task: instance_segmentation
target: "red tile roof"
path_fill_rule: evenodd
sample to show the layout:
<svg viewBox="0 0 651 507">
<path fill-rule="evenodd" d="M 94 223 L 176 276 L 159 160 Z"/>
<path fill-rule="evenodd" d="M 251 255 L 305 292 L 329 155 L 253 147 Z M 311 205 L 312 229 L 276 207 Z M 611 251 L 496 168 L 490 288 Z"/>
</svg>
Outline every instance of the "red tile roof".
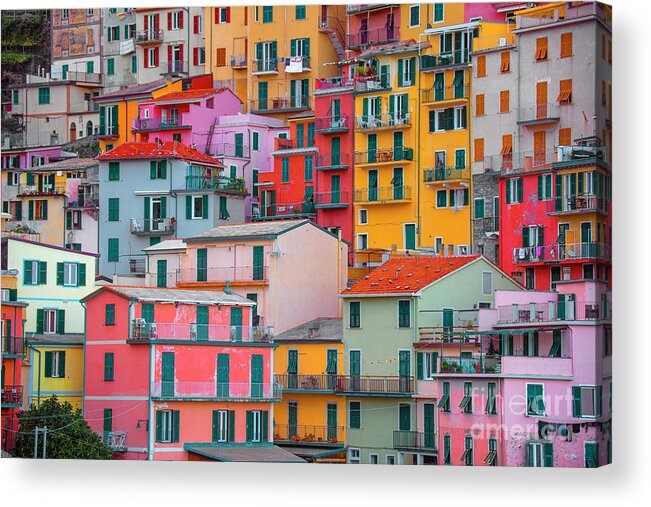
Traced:
<svg viewBox="0 0 651 507">
<path fill-rule="evenodd" d="M 100 160 L 142 159 L 175 158 L 197 162 L 214 166 L 222 167 L 222 163 L 217 159 L 204 154 L 194 148 L 186 146 L 176 141 L 165 142 L 160 145 L 157 143 L 142 143 L 131 142 L 122 144 L 115 148 L 97 157 Z"/>
<path fill-rule="evenodd" d="M 163 102 L 189 101 L 201 99 L 216 93 L 222 92 L 225 88 L 210 88 L 208 89 L 189 89 L 177 92 L 172 92 L 158 97 L 148 102 L 154 103 Z"/>
<path fill-rule="evenodd" d="M 362 279 L 358 281 L 351 287 L 341 292 L 343 296 L 358 294 L 411 294 L 417 292 L 425 287 L 449 274 L 478 259 L 481 255 L 470 255 L 466 256 L 437 257 L 429 256 L 414 256 L 391 259 L 375 269 Z"/>
</svg>

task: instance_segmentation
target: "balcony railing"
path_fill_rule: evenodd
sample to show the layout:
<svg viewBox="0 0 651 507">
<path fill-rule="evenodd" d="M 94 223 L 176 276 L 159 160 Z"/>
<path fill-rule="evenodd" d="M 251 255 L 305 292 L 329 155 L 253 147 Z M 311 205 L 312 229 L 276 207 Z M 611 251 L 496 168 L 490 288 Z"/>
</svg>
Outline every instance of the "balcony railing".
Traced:
<svg viewBox="0 0 651 507">
<path fill-rule="evenodd" d="M 412 148 L 399 146 L 392 148 L 387 148 L 364 151 L 355 151 L 355 164 L 361 165 L 364 164 L 374 164 L 386 162 L 407 161 L 413 160 L 414 153 Z"/>
<path fill-rule="evenodd" d="M 247 55 L 245 54 L 243 55 L 232 55 L 230 58 L 230 66 L 234 68 L 245 68 L 248 66 L 248 62 Z"/>
<path fill-rule="evenodd" d="M 290 73 L 298 73 L 302 71 L 307 71 L 311 70 L 311 57 L 309 56 L 296 55 L 296 56 L 287 57 L 284 59 L 285 67 L 285 72 Z M 292 71 L 291 62 L 291 58 L 298 58 L 301 57 L 301 69 L 300 71 L 295 68 Z"/>
<path fill-rule="evenodd" d="M 126 440 L 127 436 L 127 432 L 118 432 L 108 431 L 103 433 L 102 437 L 103 442 L 114 452 L 127 452 L 127 444 Z"/>
<path fill-rule="evenodd" d="M 470 88 L 469 84 L 463 85 L 455 85 L 438 88 L 430 88 L 421 90 L 422 103 L 431 103 L 459 99 L 467 99 L 470 95 Z"/>
<path fill-rule="evenodd" d="M 4 385 L 1 390 L 1 405 L 14 405 L 18 406 L 22 405 L 23 399 L 23 385 Z"/>
<path fill-rule="evenodd" d="M 213 153 L 214 151 L 214 156 L 221 156 L 241 158 L 250 158 L 250 147 L 244 145 L 233 143 L 216 143 L 212 148 Z"/>
<path fill-rule="evenodd" d="M 430 451 L 436 451 L 438 446 L 437 444 L 438 438 L 436 433 L 426 433 L 414 431 L 396 430 L 393 433 L 393 448 L 396 449 Z"/>
<path fill-rule="evenodd" d="M 530 123 L 535 123 L 553 121 L 558 121 L 560 118 L 560 107 L 558 104 L 550 103 L 541 103 L 534 106 L 519 108 L 518 113 L 517 122 L 521 124 Z"/>
<path fill-rule="evenodd" d="M 254 221 L 281 218 L 313 217 L 316 213 L 315 206 L 313 201 L 302 201 L 304 202 L 284 203 L 280 203 L 269 205 L 263 205 L 259 207 L 258 214 L 252 217 Z"/>
<path fill-rule="evenodd" d="M 31 196 L 54 195 L 66 195 L 66 186 L 62 185 L 44 185 L 40 186 L 34 185 L 22 185 L 20 189 L 19 196 L 26 196 L 33 195 Z"/>
<path fill-rule="evenodd" d="M 607 148 L 602 146 L 590 146 L 576 145 L 572 146 L 558 146 L 558 158 L 553 167 L 566 168 L 593 162 L 604 166 L 608 163 L 607 154 Z"/>
<path fill-rule="evenodd" d="M 350 127 L 349 122 L 349 116 L 341 114 L 337 116 L 328 116 L 315 118 L 315 133 L 331 133 L 344 132 L 348 131 Z"/>
<path fill-rule="evenodd" d="M 278 73 L 278 66 L 277 59 L 263 59 L 259 60 L 255 59 L 256 60 L 252 60 L 253 67 L 252 68 L 252 74 L 267 73 Z"/>
<path fill-rule="evenodd" d="M 175 60 L 171 60 L 173 61 L 168 61 L 167 66 L 167 74 L 188 73 L 189 71 L 189 65 L 187 61 Z"/>
<path fill-rule="evenodd" d="M 296 139 L 276 138 L 274 143 L 274 147 L 275 151 L 290 150 L 308 148 L 315 148 L 313 139 L 303 138 L 302 140 Z"/>
<path fill-rule="evenodd" d="M 25 239 L 37 242 L 41 242 L 41 237 L 40 233 L 29 233 L 13 231 L 1 231 L 1 238 L 12 238 Z"/>
<path fill-rule="evenodd" d="M 383 27 L 361 30 L 355 33 L 348 34 L 347 39 L 347 45 L 349 49 L 361 48 L 362 46 L 383 44 L 400 40 L 400 29 L 398 26 L 392 27 L 383 26 Z"/>
<path fill-rule="evenodd" d="M 467 49 L 463 50 L 456 50 L 435 55 L 421 55 L 421 71 L 426 71 L 458 65 L 465 65 L 471 62 L 471 56 L 469 51 Z"/>
<path fill-rule="evenodd" d="M 330 192 L 321 192 L 316 194 L 316 208 L 335 208 L 348 207 L 349 203 L 349 193 L 346 191 L 332 191 Z"/>
<path fill-rule="evenodd" d="M 100 124 L 99 129 L 99 133 L 98 138 L 111 138 L 119 136 L 119 132 L 118 125 L 112 125 Z M 135 124 L 135 119 L 134 122 Z"/>
<path fill-rule="evenodd" d="M 382 92 L 391 90 L 391 79 L 389 74 L 382 76 L 355 76 L 354 85 L 355 92 L 361 93 L 370 92 Z"/>
<path fill-rule="evenodd" d="M 257 343 L 271 343 L 273 339 L 273 327 L 251 326 L 184 323 L 148 323 L 137 319 L 131 322 L 129 339 L 134 341 L 177 340 L 192 342 L 234 342 Z"/>
<path fill-rule="evenodd" d="M 552 214 L 569 214 L 592 213 L 600 212 L 601 213 L 607 213 L 606 200 L 603 196 L 582 194 L 584 195 L 562 196 L 556 197 L 547 201 L 547 213 Z"/>
<path fill-rule="evenodd" d="M 229 281 L 232 283 L 264 281 L 268 280 L 268 266 L 264 265 L 258 265 L 254 266 L 209 267 L 202 270 L 193 269 L 177 269 L 177 283 L 198 282 L 224 282 Z"/>
<path fill-rule="evenodd" d="M 129 266 L 129 272 L 132 274 L 141 275 L 145 275 L 146 261 L 144 258 L 140 257 L 128 258 Z"/>
<path fill-rule="evenodd" d="M 588 3 L 582 4 L 580 3 L 574 6 L 571 6 L 567 4 L 561 5 L 552 10 L 550 16 L 546 11 L 543 16 L 523 15 L 516 17 L 517 25 L 517 29 L 529 28 L 562 22 L 569 20 L 595 15 L 610 24 L 611 20 L 604 10 L 604 5 L 597 3 Z"/>
<path fill-rule="evenodd" d="M 205 177 L 198 175 L 186 175 L 185 180 L 185 189 L 193 190 L 204 189 L 209 189 L 225 191 L 242 194 L 246 194 L 248 193 L 245 182 L 243 178 L 233 178 L 222 176 L 214 175 L 211 177 Z"/>
<path fill-rule="evenodd" d="M 466 168 L 446 167 L 437 167 L 433 169 L 424 169 L 423 174 L 423 181 L 426 183 L 431 183 L 469 179 L 470 175 L 470 171 Z"/>
<path fill-rule="evenodd" d="M 440 363 L 438 372 L 442 374 L 493 374 L 500 373 L 501 369 L 501 356 L 492 356 L 477 355 L 468 358 L 464 357 L 454 357 L 444 356 L 440 358 Z"/>
<path fill-rule="evenodd" d="M 151 383 L 151 396 L 155 398 L 188 399 L 186 400 L 196 399 L 251 400 L 272 401 L 279 400 L 282 395 L 282 387 L 278 384 L 267 382 L 258 383 L 250 382 L 219 382 L 215 381 L 209 382 L 177 381 L 158 381 Z"/>
<path fill-rule="evenodd" d="M 411 126 L 411 119 L 409 111 L 403 114 L 393 113 L 386 114 L 368 115 L 357 116 L 356 121 L 356 126 L 358 130 L 375 130 L 385 128 L 391 128 L 403 126 Z"/>
<path fill-rule="evenodd" d="M 24 354 L 25 339 L 21 337 L 4 336 L 2 339 L 2 357 L 14 357 L 23 356 Z"/>
<path fill-rule="evenodd" d="M 509 175 L 514 173 L 529 172 L 551 169 L 551 164 L 557 160 L 557 151 L 531 150 L 526 151 L 493 155 L 485 157 L 482 162 L 473 162 L 473 166 L 499 176 Z"/>
<path fill-rule="evenodd" d="M 316 163 L 315 167 L 317 170 L 346 169 L 349 165 L 349 153 L 338 153 L 333 154 L 325 153 L 318 153 L 316 156 Z"/>
<path fill-rule="evenodd" d="M 377 202 L 398 201 L 411 200 L 411 187 L 405 186 L 393 186 L 389 187 L 369 188 L 355 189 L 354 201 L 358 203 L 368 203 Z"/>
<path fill-rule="evenodd" d="M 338 378 L 337 391 L 349 393 L 384 394 L 409 394 L 414 392 L 414 377 L 410 376 L 372 376 L 340 375 Z"/>
<path fill-rule="evenodd" d="M 297 443 L 320 444 L 343 444 L 345 427 L 341 426 L 296 425 L 292 424 L 274 424 L 274 443 Z"/>
<path fill-rule="evenodd" d="M 578 260 L 590 259 L 603 260 L 609 260 L 611 257 L 611 246 L 605 244 L 589 242 L 584 242 L 580 243 L 557 243 L 538 246 L 515 248 L 513 250 L 513 260 L 514 264 L 523 264 L 541 262 L 548 262 Z"/>
<path fill-rule="evenodd" d="M 542 323 L 562 321 L 605 320 L 612 320 L 612 306 L 608 302 L 602 303 L 595 301 L 551 301 L 544 303 L 531 303 L 504 305 L 498 307 L 498 324 Z"/>
<path fill-rule="evenodd" d="M 282 387 L 283 391 L 335 391 L 337 387 L 338 374 L 318 374 L 314 375 L 298 374 L 292 374 L 286 373 L 284 374 L 276 374 L 275 377 Z"/>
<path fill-rule="evenodd" d="M 346 76 L 338 76 L 334 77 L 315 79 L 315 87 L 314 94 L 323 93 L 327 93 L 331 91 L 342 90 L 351 90 L 354 86 L 354 80 L 350 79 Z"/>
<path fill-rule="evenodd" d="M 163 30 L 148 29 L 136 32 L 135 42 L 140 44 L 153 43 L 161 43 L 163 40 Z"/>
<path fill-rule="evenodd" d="M 147 219 L 131 218 L 130 221 L 130 232 L 135 235 L 166 234 L 173 234 L 175 231 L 175 220 L 171 218 L 151 218 Z"/>
<path fill-rule="evenodd" d="M 186 125 L 183 121 L 182 117 L 167 118 L 163 119 L 159 117 L 153 117 L 149 118 L 138 118 L 133 120 L 133 130 L 139 131 L 152 130 L 174 129 L 177 128 L 191 128 L 191 125 Z"/>
<path fill-rule="evenodd" d="M 280 98 L 282 97 L 256 100 L 250 100 L 250 111 L 259 113 L 266 112 L 283 111 L 302 110 L 310 108 L 310 95 L 302 95 L 289 98 Z"/>
</svg>

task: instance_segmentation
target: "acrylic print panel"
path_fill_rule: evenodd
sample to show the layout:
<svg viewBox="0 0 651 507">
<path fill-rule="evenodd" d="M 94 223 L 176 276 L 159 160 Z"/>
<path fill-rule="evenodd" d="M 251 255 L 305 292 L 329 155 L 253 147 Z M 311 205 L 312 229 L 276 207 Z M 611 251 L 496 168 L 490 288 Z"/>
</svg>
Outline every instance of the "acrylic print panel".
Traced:
<svg viewBox="0 0 651 507">
<path fill-rule="evenodd" d="M 537 5 L 447 2 L 430 4 L 279 5 L 3 11 L 8 53 L 26 55 L 3 64 L 6 126 L 3 130 L 2 447 L 9 457 L 85 459 L 594 468 L 611 463 L 612 362 L 611 225 L 612 8 L 602 3 L 572 2 Z"/>
</svg>

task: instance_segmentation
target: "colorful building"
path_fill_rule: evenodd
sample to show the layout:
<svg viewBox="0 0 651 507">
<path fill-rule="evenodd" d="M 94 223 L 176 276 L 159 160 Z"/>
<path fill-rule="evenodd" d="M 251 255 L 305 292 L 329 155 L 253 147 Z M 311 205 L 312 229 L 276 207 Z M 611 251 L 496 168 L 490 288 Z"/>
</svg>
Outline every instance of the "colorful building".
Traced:
<svg viewBox="0 0 651 507">
<path fill-rule="evenodd" d="M 319 318 L 307 322 L 275 336 L 274 367 L 276 381 L 282 386 L 282 399 L 274 407 L 274 443 L 311 462 L 345 463 L 345 437 L 346 415 L 345 398 L 337 395 L 340 366 L 343 356 L 343 331 L 341 319 Z"/>
<path fill-rule="evenodd" d="M 105 94 L 138 84 L 138 63 L 136 40 L 137 26 L 135 8 L 109 8 L 101 10 L 102 16 L 101 42 L 102 54 L 102 69 L 104 89 Z"/>
<path fill-rule="evenodd" d="M 97 254 L 67 249 L 19 238 L 2 238 L 2 270 L 14 270 L 18 273 L 17 290 L 17 300 L 30 304 L 24 312 L 24 334 L 26 338 L 26 358 L 31 365 L 24 403 L 28 406 L 55 394 L 62 401 L 68 401 L 77 407 L 81 407 L 83 363 L 84 310 L 80 301 L 94 286 Z"/>
<path fill-rule="evenodd" d="M 272 425 L 274 410 L 273 401 L 281 397 L 273 378 L 273 333 L 270 328 L 253 325 L 253 301 L 228 292 L 124 287 L 108 285 L 85 297 L 87 322 L 96 324 L 87 328 L 86 339 L 84 415 L 91 425 L 113 449 L 117 458 L 159 460 L 274 461 L 303 461 L 292 454 L 273 445 Z"/>
<path fill-rule="evenodd" d="M 65 81 L 70 74 L 79 76 L 84 75 L 90 79 L 97 79 L 96 83 L 101 83 L 100 76 L 103 72 L 101 59 L 103 46 L 102 41 L 102 19 L 104 10 L 97 8 L 88 8 L 86 9 L 52 9 L 51 14 L 51 56 L 52 60 L 51 71 L 52 76 Z"/>
<path fill-rule="evenodd" d="M 472 324 L 472 315 L 479 306 L 494 304 L 494 289 L 517 290 L 519 286 L 494 265 L 481 256 L 434 257 L 414 255 L 409 257 L 391 259 L 341 293 L 344 303 L 344 372 L 340 391 L 346 395 L 348 422 L 346 437 L 349 463 L 393 464 L 437 464 L 438 446 L 435 435 L 439 428 L 431 406 L 434 402 L 420 380 L 421 356 L 413 354 L 420 335 L 430 327 Z"/>
</svg>

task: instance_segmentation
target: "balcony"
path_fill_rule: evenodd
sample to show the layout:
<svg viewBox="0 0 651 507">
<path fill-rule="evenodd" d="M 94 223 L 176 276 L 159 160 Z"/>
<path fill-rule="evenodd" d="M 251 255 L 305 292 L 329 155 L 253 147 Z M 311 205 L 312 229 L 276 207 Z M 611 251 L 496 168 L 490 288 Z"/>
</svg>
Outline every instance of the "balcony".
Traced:
<svg viewBox="0 0 651 507">
<path fill-rule="evenodd" d="M 407 112 L 403 114 L 393 113 L 361 116 L 357 116 L 356 125 L 357 130 L 364 130 L 368 131 L 386 129 L 384 128 L 411 127 L 411 122 L 410 113 Z"/>
<path fill-rule="evenodd" d="M 465 101 L 470 95 L 470 85 L 462 85 L 423 89 L 421 91 L 421 99 L 424 104 L 438 104 L 440 102 L 451 102 L 459 100 Z"/>
<path fill-rule="evenodd" d="M 172 218 L 147 218 L 143 219 L 135 218 L 130 218 L 130 232 L 135 235 L 167 235 L 175 233 L 175 220 Z"/>
<path fill-rule="evenodd" d="M 103 433 L 102 437 L 102 441 L 114 452 L 124 452 L 128 451 L 126 442 L 127 432 L 118 432 L 108 431 Z"/>
<path fill-rule="evenodd" d="M 369 188 L 356 189 L 354 196 L 354 203 L 365 203 L 369 204 L 374 203 L 404 202 L 411 201 L 411 187 L 405 186 L 393 186 L 389 187 Z"/>
<path fill-rule="evenodd" d="M 471 56 L 469 51 L 467 49 L 463 50 L 456 50 L 448 52 L 444 52 L 436 55 L 421 55 L 421 71 L 425 72 L 457 66 L 463 66 L 468 65 L 471 61 Z"/>
<path fill-rule="evenodd" d="M 301 201 L 303 202 L 285 203 L 280 203 L 268 205 L 262 205 L 259 207 L 258 214 L 253 215 L 252 220 L 254 221 L 258 221 L 293 218 L 316 218 L 315 204 L 311 201 Z"/>
<path fill-rule="evenodd" d="M 521 15 L 516 17 L 517 25 L 517 30 L 543 26 L 551 24 L 565 22 L 568 20 L 577 19 L 591 16 L 595 16 L 604 21 L 609 25 L 611 24 L 611 18 L 609 12 L 605 9 L 606 5 L 597 3 L 578 3 L 574 5 L 567 4 L 556 6 L 552 9 L 539 12 L 539 16 L 532 15 L 526 16 Z"/>
<path fill-rule="evenodd" d="M 316 194 L 316 200 L 315 209 L 330 209 L 349 208 L 349 193 L 346 191 L 334 191 L 332 192 L 321 192 Z"/>
<path fill-rule="evenodd" d="M 555 243 L 546 245 L 517 248 L 513 248 L 513 264 L 524 264 L 544 262 L 555 262 L 589 260 L 601 260 L 608 261 L 611 257 L 611 246 L 605 244 L 590 242 L 584 242 L 580 243 Z"/>
<path fill-rule="evenodd" d="M 22 406 L 23 398 L 23 385 L 6 385 L 2 387 L 0 395 L 1 403 L 2 407 L 18 407 Z"/>
<path fill-rule="evenodd" d="M 114 139 L 119 137 L 119 130 L 117 125 L 112 125 L 100 124 L 99 129 L 99 134 L 96 136 L 100 139 Z"/>
<path fill-rule="evenodd" d="M 230 66 L 235 69 L 246 69 L 248 65 L 248 61 L 247 56 L 246 54 L 242 55 L 231 55 L 230 60 Z"/>
<path fill-rule="evenodd" d="M 189 74 L 189 62 L 180 60 L 173 60 L 167 62 L 166 72 L 162 73 L 162 75 L 170 75 Z"/>
<path fill-rule="evenodd" d="M 316 155 L 315 168 L 317 170 L 341 170 L 349 168 L 349 154 L 347 153 L 330 154 L 326 153 L 319 153 Z"/>
<path fill-rule="evenodd" d="M 541 103 L 534 106 L 519 108 L 517 112 L 517 123 L 524 126 L 529 125 L 535 126 L 546 123 L 551 123 L 560 121 L 560 107 L 558 104 L 550 103 Z"/>
<path fill-rule="evenodd" d="M 572 146 L 558 146 L 558 159 L 553 165 L 554 168 L 563 169 L 589 165 L 599 165 L 605 168 L 608 168 L 607 148 L 602 146 L 578 145 Z"/>
<path fill-rule="evenodd" d="M 561 321 L 585 321 L 612 320 L 612 307 L 610 302 L 584 301 L 549 301 L 551 302 L 504 305 L 498 307 L 498 324 L 503 325 L 518 324 L 534 324 L 555 323 Z"/>
<path fill-rule="evenodd" d="M 133 257 L 128 259 L 129 267 L 129 273 L 136 275 L 145 275 L 146 259 L 142 257 Z"/>
<path fill-rule="evenodd" d="M 391 80 L 389 75 L 379 77 L 375 74 L 370 76 L 356 76 L 354 82 L 354 91 L 359 94 L 373 92 L 385 92 L 391 90 Z"/>
<path fill-rule="evenodd" d="M 330 134 L 348 132 L 350 128 L 349 123 L 349 115 L 339 115 L 315 118 L 315 132 L 321 134 Z"/>
<path fill-rule="evenodd" d="M 336 77 L 316 79 L 314 93 L 316 95 L 322 95 L 338 93 L 343 93 L 352 91 L 355 85 L 355 82 L 347 77 L 341 76 Z"/>
<path fill-rule="evenodd" d="M 320 374 L 316 375 L 294 374 L 285 374 L 275 374 L 276 381 L 282 386 L 283 392 L 292 391 L 319 392 L 334 392 L 337 387 L 338 374 Z"/>
<path fill-rule="evenodd" d="M 589 213 L 597 213 L 608 214 L 606 200 L 603 196 L 583 194 L 583 195 L 564 196 L 556 197 L 547 201 L 547 214 L 552 215 L 578 214 Z"/>
<path fill-rule="evenodd" d="M 67 194 L 66 186 L 62 185 L 45 184 L 40 186 L 38 185 L 22 185 L 19 191 L 18 195 L 19 197 L 32 196 L 42 196 L 55 195 L 62 196 Z"/>
<path fill-rule="evenodd" d="M 301 149 L 307 149 L 316 150 L 313 139 L 298 139 L 276 138 L 274 144 L 274 151 L 280 152 L 281 151 L 285 151 Z"/>
<path fill-rule="evenodd" d="M 413 160 L 413 149 L 411 148 L 400 146 L 397 147 L 355 152 L 355 164 L 357 165 L 378 164 L 390 162 L 405 161 L 409 161 Z"/>
<path fill-rule="evenodd" d="M 337 392 L 353 394 L 372 394 L 399 395 L 403 396 L 412 394 L 414 391 L 414 377 L 410 376 L 373 376 L 351 375 L 338 375 Z"/>
<path fill-rule="evenodd" d="M 141 319 L 135 319 L 131 322 L 129 341 L 146 342 L 162 340 L 171 340 L 196 343 L 224 342 L 241 343 L 273 343 L 273 328 L 269 327 L 255 326 L 227 325 L 184 323 L 148 323 Z"/>
<path fill-rule="evenodd" d="M 263 113 L 285 112 L 300 111 L 310 109 L 310 95 L 302 95 L 289 98 L 273 98 L 250 101 L 250 109 L 252 113 L 265 114 Z"/>
<path fill-rule="evenodd" d="M 243 382 L 222 382 L 158 381 L 151 383 L 151 397 L 160 400 L 170 399 L 191 401 L 208 400 L 241 401 L 280 401 L 282 394 L 282 389 L 280 384 Z"/>
<path fill-rule="evenodd" d="M 427 433 L 412 431 L 394 430 L 393 435 L 393 448 L 398 450 L 415 451 L 436 452 L 438 447 L 438 435 L 435 433 Z"/>
<path fill-rule="evenodd" d="M 311 71 L 311 57 L 309 56 L 296 55 L 284 59 L 285 67 L 285 72 L 289 74 L 294 74 L 304 72 Z"/>
<path fill-rule="evenodd" d="M 423 183 L 442 183 L 463 180 L 468 180 L 470 177 L 470 172 L 468 168 L 445 167 L 438 167 L 434 168 L 424 169 L 423 174 Z"/>
<path fill-rule="evenodd" d="M 24 357 L 25 353 L 25 339 L 21 337 L 4 336 L 2 339 L 2 357 L 11 358 L 17 358 Z"/>
<path fill-rule="evenodd" d="M 13 231 L 3 231 L 0 233 L 2 238 L 10 238 L 25 239 L 30 241 L 41 242 L 41 237 L 40 233 L 32 233 Z"/>
<path fill-rule="evenodd" d="M 214 191 L 224 192 L 243 195 L 248 195 L 248 191 L 245 182 L 243 178 L 233 178 L 222 176 L 218 176 L 213 173 L 213 177 L 206 177 L 199 175 L 186 175 L 185 180 L 185 190 L 193 190 L 210 189 Z"/>
<path fill-rule="evenodd" d="M 274 443 L 291 444 L 310 444 L 319 445 L 334 444 L 343 446 L 344 442 L 344 436 L 345 426 L 339 426 L 298 425 L 287 424 L 274 424 L 274 435 L 273 439 Z"/>
<path fill-rule="evenodd" d="M 438 372 L 440 374 L 458 374 L 463 375 L 486 374 L 499 374 L 501 371 L 501 356 L 497 355 L 493 356 L 487 356 L 483 354 L 473 354 L 472 357 L 441 356 Z"/>
<path fill-rule="evenodd" d="M 263 59 L 259 60 L 255 59 L 257 60 L 252 60 L 252 75 L 274 74 L 278 72 L 278 66 L 277 59 Z"/>
<path fill-rule="evenodd" d="M 143 118 L 138 118 L 133 120 L 132 132 L 141 132 L 162 130 L 191 129 L 192 125 L 188 124 L 184 124 L 182 116 L 180 117 L 172 117 L 163 119 L 159 117 Z"/>
<path fill-rule="evenodd" d="M 217 143 L 211 147 L 213 152 L 213 156 L 218 157 L 244 158 L 246 159 L 250 158 L 250 147 L 239 144 L 231 143 Z"/>
<path fill-rule="evenodd" d="M 257 265 L 254 266 L 207 267 L 203 270 L 191 269 L 178 269 L 177 274 L 176 281 L 180 284 L 196 282 L 205 283 L 226 283 L 228 280 L 231 284 L 250 283 L 268 283 L 268 266 L 264 265 Z"/>
<path fill-rule="evenodd" d="M 477 166 L 481 170 L 487 173 L 491 173 L 498 177 L 507 177 L 515 174 L 542 171 L 550 171 L 552 165 L 557 159 L 557 151 L 531 150 L 519 152 L 506 152 L 502 154 L 487 156 L 480 162 L 473 162 L 473 167 Z"/>
<path fill-rule="evenodd" d="M 163 30 L 148 29 L 136 32 L 135 41 L 136 44 L 147 45 L 160 44 L 163 40 Z"/>
<path fill-rule="evenodd" d="M 399 26 L 395 27 L 391 27 L 383 26 L 384 27 L 362 30 L 355 33 L 351 33 L 347 35 L 347 49 L 358 49 L 370 45 L 377 45 L 400 41 L 400 30 Z"/>
</svg>

